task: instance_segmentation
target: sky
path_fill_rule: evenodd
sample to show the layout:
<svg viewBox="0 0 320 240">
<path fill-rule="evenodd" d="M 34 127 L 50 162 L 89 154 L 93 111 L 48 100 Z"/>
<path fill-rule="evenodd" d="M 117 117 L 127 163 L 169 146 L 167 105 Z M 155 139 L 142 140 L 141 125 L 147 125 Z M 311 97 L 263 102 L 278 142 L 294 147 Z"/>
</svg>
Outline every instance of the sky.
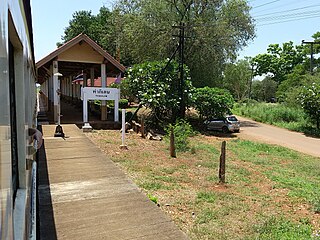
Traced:
<svg viewBox="0 0 320 240">
<path fill-rule="evenodd" d="M 312 35 L 320 30 L 320 0 L 248 0 L 249 4 L 252 8 L 250 12 L 255 20 L 256 28 L 256 38 L 248 44 L 249 45 L 239 52 L 239 59 L 244 58 L 244 56 L 249 56 L 253 57 L 260 53 L 265 53 L 269 44 L 277 43 L 281 44 L 285 42 L 292 41 L 296 44 L 300 44 L 302 40 L 312 40 Z M 35 52 L 36 62 L 40 60 L 47 55 L 56 49 L 56 43 L 60 41 L 65 29 L 72 18 L 73 13 L 80 10 L 91 10 L 93 14 L 97 14 L 102 6 L 112 7 L 112 0 L 56 0 L 52 1 L 35 0 L 31 0 L 32 13 L 33 17 L 33 25 Z"/>
<path fill-rule="evenodd" d="M 266 53 L 269 44 L 279 43 L 280 45 L 285 42 L 293 41 L 295 45 L 301 45 L 302 40 L 311 41 L 313 40 L 312 35 L 320 30 L 320 0 L 248 0 L 250 6 L 252 7 L 251 12 L 251 16 L 255 19 L 256 29 L 256 38 L 245 48 L 239 53 L 239 58 L 243 58 L 245 56 L 251 56 L 253 57 L 261 53 Z"/>
<path fill-rule="evenodd" d="M 104 6 L 111 8 L 112 6 L 112 0 L 31 0 L 32 15 L 33 23 L 34 46 L 35 50 L 35 54 L 36 62 L 40 60 L 49 54 L 57 48 L 56 43 L 62 41 L 61 37 L 64 33 L 64 29 L 68 26 L 74 12 L 82 10 L 91 10 L 92 14 L 96 15 L 101 7 Z"/>
</svg>

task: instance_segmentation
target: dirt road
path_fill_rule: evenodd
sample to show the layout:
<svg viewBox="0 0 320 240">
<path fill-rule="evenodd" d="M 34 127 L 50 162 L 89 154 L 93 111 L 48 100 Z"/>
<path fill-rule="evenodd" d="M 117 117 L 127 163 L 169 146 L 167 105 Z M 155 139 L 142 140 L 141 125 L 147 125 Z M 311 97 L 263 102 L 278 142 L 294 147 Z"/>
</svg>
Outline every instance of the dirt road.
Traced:
<svg viewBox="0 0 320 240">
<path fill-rule="evenodd" d="M 237 117 L 241 123 L 241 131 L 237 136 L 242 139 L 255 140 L 263 142 L 268 143 L 279 145 L 298 151 L 308 154 L 313 156 L 320 157 L 320 138 L 308 137 L 301 133 L 294 132 L 265 124 L 259 123 L 249 119 L 241 117 Z"/>
</svg>

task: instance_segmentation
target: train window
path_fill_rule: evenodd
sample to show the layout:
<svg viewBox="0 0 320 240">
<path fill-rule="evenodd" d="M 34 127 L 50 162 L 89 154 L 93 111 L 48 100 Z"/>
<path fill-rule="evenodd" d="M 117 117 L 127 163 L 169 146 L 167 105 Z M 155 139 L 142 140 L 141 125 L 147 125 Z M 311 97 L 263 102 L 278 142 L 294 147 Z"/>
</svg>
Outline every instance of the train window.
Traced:
<svg viewBox="0 0 320 240">
<path fill-rule="evenodd" d="M 10 113 L 11 135 L 11 147 L 12 169 L 12 184 L 14 196 L 13 196 L 15 200 L 15 197 L 16 193 L 19 186 L 19 182 L 18 161 L 18 153 L 17 132 L 17 124 L 16 103 L 15 78 L 14 57 L 14 48 L 13 44 L 9 41 L 9 81 L 10 103 Z"/>
</svg>

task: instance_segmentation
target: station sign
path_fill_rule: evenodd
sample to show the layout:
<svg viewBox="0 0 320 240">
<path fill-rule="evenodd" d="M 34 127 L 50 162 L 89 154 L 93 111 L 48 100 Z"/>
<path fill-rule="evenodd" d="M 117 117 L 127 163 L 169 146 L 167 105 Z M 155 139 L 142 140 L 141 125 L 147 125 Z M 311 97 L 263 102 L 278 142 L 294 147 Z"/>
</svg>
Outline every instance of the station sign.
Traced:
<svg viewBox="0 0 320 240">
<path fill-rule="evenodd" d="M 83 88 L 82 89 L 82 97 L 86 99 L 87 100 L 115 100 L 120 98 L 120 90 L 116 88 L 103 88 L 89 87 L 85 87 Z"/>
</svg>

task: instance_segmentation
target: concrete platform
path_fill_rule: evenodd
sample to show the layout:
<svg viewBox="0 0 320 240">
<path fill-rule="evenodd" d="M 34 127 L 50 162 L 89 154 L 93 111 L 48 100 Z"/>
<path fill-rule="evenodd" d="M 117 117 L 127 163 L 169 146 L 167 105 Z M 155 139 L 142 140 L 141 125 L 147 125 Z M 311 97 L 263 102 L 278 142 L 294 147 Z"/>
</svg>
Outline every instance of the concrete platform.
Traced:
<svg viewBox="0 0 320 240">
<path fill-rule="evenodd" d="M 134 183 L 85 136 L 74 124 L 62 125 L 67 138 L 54 138 L 55 125 L 41 125 L 44 136 L 44 147 L 40 149 L 38 169 L 39 181 L 38 191 L 39 197 L 39 238 L 45 240 L 67 239 L 65 240 L 112 239 L 118 240 L 127 239 L 149 239 L 156 240 L 172 239 L 176 240 L 183 239 L 188 239 L 160 209 L 145 196 Z"/>
</svg>

